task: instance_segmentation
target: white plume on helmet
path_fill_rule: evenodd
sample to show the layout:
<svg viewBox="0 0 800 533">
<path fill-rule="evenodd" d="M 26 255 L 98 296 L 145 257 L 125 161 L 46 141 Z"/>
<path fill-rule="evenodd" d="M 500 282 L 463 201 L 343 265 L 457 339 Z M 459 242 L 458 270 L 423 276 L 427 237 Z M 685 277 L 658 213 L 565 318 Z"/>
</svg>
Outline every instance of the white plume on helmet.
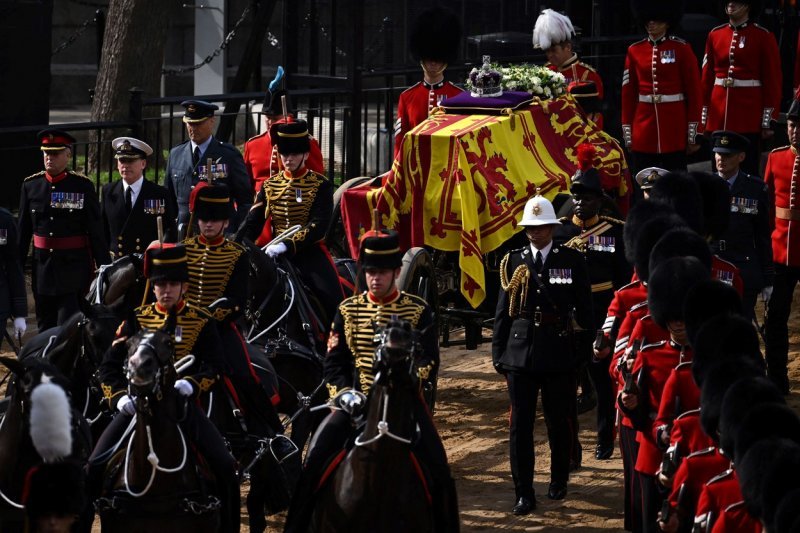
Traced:
<svg viewBox="0 0 800 533">
<path fill-rule="evenodd" d="M 540 48 L 545 51 L 553 45 L 569 40 L 576 34 L 572 22 L 568 17 L 557 12 L 551 9 L 544 9 L 536 21 L 533 31 L 533 36 L 532 40 L 534 48 Z"/>
<path fill-rule="evenodd" d="M 69 401 L 63 388 L 53 383 L 43 382 L 34 388 L 31 394 L 30 425 L 30 434 L 35 448 L 44 461 L 49 463 L 57 461 L 70 455 L 72 449 L 71 412 Z"/>
</svg>

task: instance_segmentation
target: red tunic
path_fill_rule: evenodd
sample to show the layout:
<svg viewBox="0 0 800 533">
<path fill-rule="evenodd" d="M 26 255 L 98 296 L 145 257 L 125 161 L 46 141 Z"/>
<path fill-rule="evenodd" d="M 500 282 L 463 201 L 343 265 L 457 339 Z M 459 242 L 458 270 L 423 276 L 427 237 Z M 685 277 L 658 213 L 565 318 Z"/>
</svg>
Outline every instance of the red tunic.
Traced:
<svg viewBox="0 0 800 533">
<path fill-rule="evenodd" d="M 740 297 L 743 295 L 743 280 L 739 268 L 733 264 L 723 259 L 716 255 L 712 256 L 712 270 L 711 274 L 713 279 L 719 280 L 733 286 L 736 290 Z"/>
<path fill-rule="evenodd" d="M 708 35 L 703 62 L 702 77 L 704 103 L 703 116 L 706 131 L 728 130 L 748 134 L 757 133 L 770 127 L 771 120 L 777 119 L 780 107 L 782 76 L 778 46 L 774 34 L 755 23 L 747 22 L 736 28 L 727 23 L 713 29 Z"/>
<path fill-rule="evenodd" d="M 672 430 L 670 433 L 670 444 L 676 447 L 678 458 L 683 458 L 695 452 L 714 446 L 713 440 L 705 434 L 700 424 L 700 409 L 695 409 L 682 413 L 673 423 Z"/>
<path fill-rule="evenodd" d="M 698 499 L 697 505 L 696 516 L 701 516 L 711 512 L 711 517 L 719 517 L 727 507 L 743 499 L 740 487 L 739 482 L 734 470 L 730 468 L 708 480 L 702 489 Z"/>
<path fill-rule="evenodd" d="M 602 80 L 600 76 L 593 67 L 578 60 L 577 54 L 572 54 L 574 55 L 560 67 L 547 63 L 546 67 L 554 71 L 562 73 L 565 77 L 567 86 L 574 81 L 593 81 L 598 91 L 597 100 L 602 101 L 604 93 Z M 601 113 L 592 113 L 587 116 L 596 124 L 599 129 L 603 130 L 603 117 Z"/>
<path fill-rule="evenodd" d="M 655 421 L 653 438 L 657 441 L 660 432 L 671 428 L 676 418 L 686 411 L 697 409 L 700 405 L 700 390 L 694 382 L 691 371 L 691 361 L 684 361 L 672 370 L 666 381 Z M 677 405 L 678 412 L 675 411 Z"/>
<path fill-rule="evenodd" d="M 626 346 L 627 340 L 630 330 L 626 333 L 624 338 L 620 337 L 621 326 L 629 311 L 633 306 L 646 301 L 647 297 L 647 287 L 637 280 L 626 285 L 615 291 L 614 296 L 608 308 L 606 318 L 602 327 L 607 341 L 623 341 Z"/>
<path fill-rule="evenodd" d="M 250 138 L 245 144 L 243 156 L 246 168 L 254 184 L 254 190 L 257 195 L 263 182 L 283 169 L 283 165 L 278 155 L 276 147 L 273 147 L 268 131 Z M 315 138 L 311 137 L 309 157 L 306 162 L 306 167 L 319 174 L 325 175 L 322 153 L 318 142 Z"/>
<path fill-rule="evenodd" d="M 769 155 L 764 174 L 764 179 L 770 190 L 770 194 L 775 203 L 771 207 L 771 214 L 770 218 L 774 224 L 772 234 L 773 259 L 775 263 L 790 266 L 800 266 L 800 246 L 797 237 L 800 233 L 800 204 L 795 191 L 798 181 L 798 172 L 800 168 L 800 158 L 796 158 L 796 150 L 787 146 L 773 150 Z M 791 238 L 791 231 L 794 229 L 795 237 Z M 795 246 L 790 246 L 793 241 Z"/>
<path fill-rule="evenodd" d="M 397 117 L 394 127 L 395 142 L 394 147 L 395 159 L 398 156 L 405 134 L 422 122 L 429 116 L 431 110 L 440 104 L 441 100 L 458 95 L 462 90 L 446 80 L 432 85 L 422 81 L 405 90 L 400 94 L 397 111 Z"/>
<path fill-rule="evenodd" d="M 688 43 L 670 35 L 655 42 L 647 38 L 628 47 L 622 84 L 622 125 L 625 144 L 636 152 L 647 153 L 666 153 L 684 151 L 689 143 L 694 143 L 701 117 L 702 97 L 698 64 L 695 54 Z"/>
<path fill-rule="evenodd" d="M 670 341 L 662 341 L 646 345 L 641 350 L 634 363 L 633 373 L 642 372 L 642 384 L 644 395 L 639 397 L 640 409 L 644 408 L 648 415 L 643 427 L 637 427 L 637 441 L 640 445 L 635 468 L 639 472 L 649 475 L 656 475 L 660 467 L 663 455 L 662 450 L 657 446 L 654 436 L 655 416 L 658 411 L 666 382 L 672 370 L 685 359 L 691 359 L 690 347 L 682 347 Z"/>
<path fill-rule="evenodd" d="M 711 533 L 761 533 L 763 529 L 761 522 L 753 518 L 748 512 L 743 501 L 739 501 L 725 508 L 714 523 Z"/>
<path fill-rule="evenodd" d="M 719 453 L 716 448 L 710 447 L 691 454 L 681 462 L 674 476 L 672 489 L 669 498 L 670 503 L 674 509 L 678 509 L 678 498 L 682 487 L 684 487 L 683 503 L 689 508 L 680 508 L 678 512 L 694 514 L 698 499 L 706 482 L 729 467 L 730 461 Z"/>
</svg>

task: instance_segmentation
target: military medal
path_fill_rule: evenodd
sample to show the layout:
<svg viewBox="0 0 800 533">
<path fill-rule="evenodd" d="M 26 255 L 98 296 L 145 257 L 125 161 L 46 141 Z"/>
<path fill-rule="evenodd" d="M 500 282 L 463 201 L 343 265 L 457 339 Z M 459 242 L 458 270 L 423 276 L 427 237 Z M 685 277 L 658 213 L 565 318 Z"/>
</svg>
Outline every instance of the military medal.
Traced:
<svg viewBox="0 0 800 533">
<path fill-rule="evenodd" d="M 297 203 L 302 203 L 302 190 L 299 188 L 295 188 L 295 198 Z"/>
<path fill-rule="evenodd" d="M 744 48 L 745 44 L 746 37 L 745 36 L 741 36 L 740 40 L 738 45 L 740 49 L 743 48 Z"/>
<path fill-rule="evenodd" d="M 564 279 L 564 283 L 568 284 L 572 284 L 573 280 L 572 279 L 571 273 L 571 269 L 564 269 L 563 272 Z"/>
<path fill-rule="evenodd" d="M 7 229 L 0 229 L 0 245 L 6 245 L 7 243 Z"/>
<path fill-rule="evenodd" d="M 182 327 L 178 325 L 178 326 L 175 327 L 174 336 L 176 343 L 178 343 L 182 342 Z"/>
<path fill-rule="evenodd" d="M 733 277 L 734 277 L 732 272 L 724 271 L 718 271 L 717 274 L 717 279 L 729 285 L 733 285 Z"/>
</svg>

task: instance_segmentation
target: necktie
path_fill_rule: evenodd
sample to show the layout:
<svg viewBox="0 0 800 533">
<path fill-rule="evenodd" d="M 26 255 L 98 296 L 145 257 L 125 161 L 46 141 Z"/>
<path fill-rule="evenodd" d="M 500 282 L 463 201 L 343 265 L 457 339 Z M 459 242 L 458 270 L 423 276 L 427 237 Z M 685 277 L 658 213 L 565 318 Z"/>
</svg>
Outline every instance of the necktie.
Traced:
<svg viewBox="0 0 800 533">
<path fill-rule="evenodd" d="M 536 254 L 535 262 L 534 266 L 536 270 L 537 273 L 541 273 L 543 265 L 542 255 L 540 251 L 537 251 Z"/>
<path fill-rule="evenodd" d="M 200 150 L 199 146 L 196 146 L 193 152 L 192 160 L 193 166 L 193 167 L 197 167 L 198 163 L 200 159 Z"/>
<path fill-rule="evenodd" d="M 125 205 L 126 215 L 130 214 L 132 210 L 132 187 L 128 185 L 125 195 Z"/>
</svg>

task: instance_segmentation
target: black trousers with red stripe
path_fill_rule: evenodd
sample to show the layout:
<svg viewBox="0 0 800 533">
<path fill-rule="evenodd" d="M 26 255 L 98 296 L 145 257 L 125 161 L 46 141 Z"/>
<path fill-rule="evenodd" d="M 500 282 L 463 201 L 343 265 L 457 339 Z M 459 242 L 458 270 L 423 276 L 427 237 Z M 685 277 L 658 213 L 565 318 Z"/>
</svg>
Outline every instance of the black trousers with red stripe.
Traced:
<svg viewBox="0 0 800 533">
<path fill-rule="evenodd" d="M 634 469 L 638 454 L 639 445 L 636 439 L 636 430 L 620 424 L 619 431 L 621 456 L 623 460 L 624 488 L 624 530 L 640 533 L 642 521 L 642 505 L 641 490 L 638 476 Z"/>
<path fill-rule="evenodd" d="M 538 395 L 541 389 L 543 411 L 546 424 L 551 456 L 550 482 L 567 484 L 569 474 L 569 462 L 572 454 L 573 438 L 573 430 L 570 426 L 573 415 L 575 400 L 576 380 L 574 372 L 547 373 L 541 372 L 522 373 L 509 372 L 506 376 L 511 406 L 510 429 L 510 462 L 517 500 L 522 497 L 534 499 L 533 478 L 535 462 L 534 441 L 533 437 Z"/>
</svg>

